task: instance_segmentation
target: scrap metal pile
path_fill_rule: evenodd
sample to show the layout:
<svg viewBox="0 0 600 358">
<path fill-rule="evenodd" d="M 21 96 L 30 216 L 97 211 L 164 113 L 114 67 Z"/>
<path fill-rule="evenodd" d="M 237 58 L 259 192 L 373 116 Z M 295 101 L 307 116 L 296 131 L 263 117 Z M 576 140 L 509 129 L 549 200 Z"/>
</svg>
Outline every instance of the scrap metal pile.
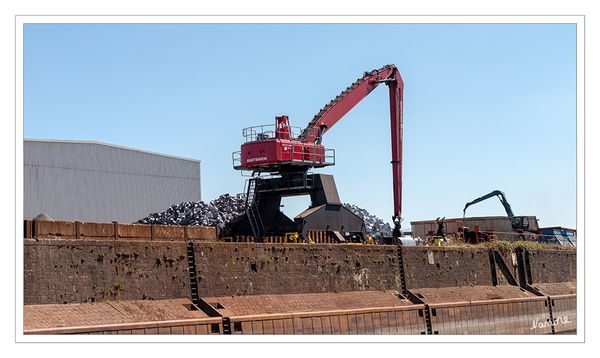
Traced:
<svg viewBox="0 0 600 358">
<path fill-rule="evenodd" d="M 137 221 L 138 224 L 175 225 L 202 226 L 224 227 L 227 222 L 245 213 L 245 198 L 243 194 L 238 194 L 234 196 L 227 194 L 223 194 L 216 199 L 206 203 L 202 201 L 196 202 L 183 202 L 179 204 L 174 204 L 165 211 L 161 213 L 154 213 Z M 372 236 L 391 236 L 391 227 L 381 219 L 371 214 L 366 210 L 355 205 L 344 203 L 343 205 L 359 217 L 364 220 L 367 233 Z"/>
<path fill-rule="evenodd" d="M 138 224 L 177 225 L 202 226 L 217 226 L 222 227 L 229 221 L 236 217 L 245 213 L 245 200 L 243 195 L 232 196 L 228 194 L 223 194 L 216 199 L 206 203 L 202 201 L 196 202 L 186 202 L 172 205 L 166 212 L 150 214 L 148 217 L 138 220 Z"/>
<path fill-rule="evenodd" d="M 374 237 L 385 236 L 392 236 L 392 231 L 391 226 L 378 217 L 369 213 L 368 211 L 357 206 L 352 204 L 344 203 L 343 202 L 343 206 L 359 217 L 364 221 L 367 234 Z"/>
</svg>

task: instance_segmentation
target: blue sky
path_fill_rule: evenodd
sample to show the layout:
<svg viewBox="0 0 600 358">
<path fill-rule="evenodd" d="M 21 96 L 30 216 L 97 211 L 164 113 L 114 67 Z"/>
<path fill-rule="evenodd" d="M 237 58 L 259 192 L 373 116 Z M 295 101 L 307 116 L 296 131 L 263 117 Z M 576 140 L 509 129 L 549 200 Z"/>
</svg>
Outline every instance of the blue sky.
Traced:
<svg viewBox="0 0 600 358">
<path fill-rule="evenodd" d="M 205 202 L 225 193 L 242 192 L 245 178 L 232 168 L 231 153 L 240 149 L 243 127 L 274 123 L 275 116 L 286 114 L 294 126 L 304 127 L 321 108 L 366 71 L 391 63 L 397 66 L 405 82 L 403 181 L 403 229 L 409 229 L 409 221 L 461 216 L 464 203 L 496 189 L 504 191 L 516 215 L 536 215 L 542 225 L 576 227 L 576 25 L 474 24 L 470 25 L 398 24 L 308 25 L 297 24 L 215 25 L 81 25 L 27 24 L 24 31 L 24 132 L 26 138 L 92 140 L 202 160 L 202 194 Z M 389 221 L 393 212 L 389 110 L 387 88 L 377 88 L 324 136 L 323 145 L 336 150 L 336 166 L 314 171 L 334 175 L 342 202 L 352 202 Z M 468 208 L 468 216 L 506 215 L 500 204 L 495 198 Z M 292 217 L 309 205 L 308 197 L 284 199 L 285 213 Z"/>
</svg>

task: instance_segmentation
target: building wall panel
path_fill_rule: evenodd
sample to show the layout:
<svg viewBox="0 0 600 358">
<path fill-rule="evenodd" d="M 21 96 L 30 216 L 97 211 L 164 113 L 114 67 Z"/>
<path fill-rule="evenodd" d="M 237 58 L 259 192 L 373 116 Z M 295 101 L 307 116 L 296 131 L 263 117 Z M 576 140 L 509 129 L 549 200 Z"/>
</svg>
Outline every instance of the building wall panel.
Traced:
<svg viewBox="0 0 600 358">
<path fill-rule="evenodd" d="M 151 213 L 165 211 L 170 205 L 186 201 L 201 201 L 200 161 L 175 157 L 93 142 L 48 141 L 40 140 L 24 140 L 24 219 L 28 220 L 44 212 L 55 220 L 108 222 L 115 221 L 127 223 L 133 222 Z"/>
</svg>

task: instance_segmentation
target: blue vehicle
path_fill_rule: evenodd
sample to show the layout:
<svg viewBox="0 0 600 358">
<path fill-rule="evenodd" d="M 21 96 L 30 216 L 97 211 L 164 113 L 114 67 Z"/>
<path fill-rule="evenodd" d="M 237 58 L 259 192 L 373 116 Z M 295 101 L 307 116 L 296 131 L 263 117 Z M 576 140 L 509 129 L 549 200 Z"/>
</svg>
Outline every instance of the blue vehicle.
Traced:
<svg viewBox="0 0 600 358">
<path fill-rule="evenodd" d="M 549 228 L 541 228 L 540 230 L 541 236 L 539 237 L 538 242 L 543 243 L 552 244 L 556 244 L 576 247 L 576 230 L 567 228 L 559 227 L 551 227 Z"/>
</svg>

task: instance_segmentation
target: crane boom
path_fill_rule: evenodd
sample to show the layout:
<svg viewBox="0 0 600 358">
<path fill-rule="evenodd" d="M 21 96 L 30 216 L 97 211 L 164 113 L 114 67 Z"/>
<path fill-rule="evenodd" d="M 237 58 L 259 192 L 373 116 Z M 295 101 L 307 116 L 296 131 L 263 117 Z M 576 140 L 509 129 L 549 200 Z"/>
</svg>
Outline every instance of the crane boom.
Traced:
<svg viewBox="0 0 600 358">
<path fill-rule="evenodd" d="M 466 203 L 466 204 L 463 210 L 463 214 L 465 213 L 467 208 L 472 205 L 485 200 L 494 196 L 498 197 L 506 212 L 508 217 L 510 218 L 514 217 L 514 214 L 510 205 L 506 199 L 506 197 L 504 193 L 498 190 L 495 190 L 491 192 L 470 202 Z"/>
<path fill-rule="evenodd" d="M 357 104 L 382 83 L 386 83 L 389 89 L 392 157 L 394 209 L 394 214 L 392 218 L 395 224 L 394 237 L 400 236 L 399 227 L 401 215 L 402 177 L 402 150 L 403 128 L 403 96 L 404 84 L 398 69 L 393 65 L 387 65 L 379 69 L 367 72 L 317 113 L 297 139 L 305 143 L 315 143 L 320 144 L 323 135 Z"/>
</svg>

